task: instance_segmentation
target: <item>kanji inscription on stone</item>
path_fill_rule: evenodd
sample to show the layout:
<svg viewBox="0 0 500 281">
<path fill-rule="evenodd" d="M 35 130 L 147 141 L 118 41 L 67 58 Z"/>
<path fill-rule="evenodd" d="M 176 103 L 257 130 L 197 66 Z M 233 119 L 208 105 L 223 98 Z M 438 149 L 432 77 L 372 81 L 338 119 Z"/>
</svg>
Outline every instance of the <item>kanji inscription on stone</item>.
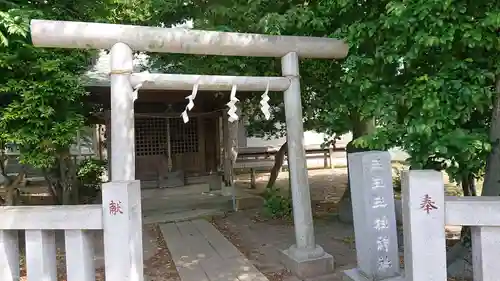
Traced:
<svg viewBox="0 0 500 281">
<path fill-rule="evenodd" d="M 422 204 L 421 202 L 420 208 L 422 209 L 428 214 L 433 210 L 438 208 L 435 203 L 432 199 L 428 194 L 425 194 L 422 199 Z"/>
<path fill-rule="evenodd" d="M 124 214 L 123 213 L 121 205 L 121 201 L 114 202 L 116 201 L 112 200 L 111 200 L 109 204 L 109 214 L 113 216 L 120 214 Z"/>
<path fill-rule="evenodd" d="M 377 176 L 374 176 L 372 179 L 372 189 L 374 190 L 382 188 L 385 188 L 385 185 L 383 179 Z"/>
<path fill-rule="evenodd" d="M 381 159 L 372 159 L 371 162 L 371 170 L 373 171 L 382 170 L 383 168 L 382 164 L 380 160 Z"/>
<path fill-rule="evenodd" d="M 373 203 L 372 208 L 376 209 L 379 208 L 386 208 L 388 205 L 385 201 L 384 197 L 380 196 L 378 196 L 373 198 Z"/>
<path fill-rule="evenodd" d="M 387 236 L 379 236 L 377 239 L 377 250 L 379 251 L 388 252 L 389 250 L 389 237 Z"/>
<path fill-rule="evenodd" d="M 375 228 L 378 232 L 379 231 L 390 228 L 389 227 L 389 223 L 388 218 L 384 216 L 385 217 L 377 218 L 374 221 L 374 230 Z"/>
<path fill-rule="evenodd" d="M 383 272 L 384 271 L 385 271 L 392 267 L 392 261 L 386 256 L 381 256 L 383 257 L 379 257 L 378 262 L 378 270 Z"/>
</svg>

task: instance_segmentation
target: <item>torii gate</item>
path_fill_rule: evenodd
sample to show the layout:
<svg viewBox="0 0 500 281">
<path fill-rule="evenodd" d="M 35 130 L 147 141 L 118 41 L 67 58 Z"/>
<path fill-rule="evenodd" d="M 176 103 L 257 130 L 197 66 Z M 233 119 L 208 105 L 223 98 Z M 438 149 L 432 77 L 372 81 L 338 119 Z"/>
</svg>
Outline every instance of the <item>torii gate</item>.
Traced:
<svg viewBox="0 0 500 281">
<path fill-rule="evenodd" d="M 135 148 L 134 111 L 135 89 L 143 84 L 145 88 L 164 89 L 190 89 L 195 85 L 201 90 L 232 90 L 236 84 L 238 91 L 284 91 L 284 96 L 288 149 L 288 157 L 293 204 L 293 213 L 296 243 L 282 253 L 284 264 L 300 277 L 312 277 L 325 274 L 333 270 L 333 257 L 315 243 L 308 176 L 303 140 L 303 118 L 300 91 L 299 58 L 340 59 L 347 56 L 348 48 L 344 42 L 335 39 L 297 36 L 279 36 L 194 30 L 95 23 L 39 20 L 31 20 L 31 35 L 34 46 L 41 47 L 88 49 L 111 49 L 111 156 L 112 182 L 103 185 L 107 195 L 103 195 L 103 204 L 109 204 L 109 208 L 114 208 L 113 203 L 122 202 L 121 209 L 126 215 L 126 219 L 117 221 L 117 217 L 104 212 L 105 255 L 125 255 L 128 250 L 129 256 L 106 266 L 106 274 L 108 280 L 143 281 L 142 241 L 141 237 L 142 223 L 140 200 L 140 182 L 135 180 Z M 132 73 L 133 51 L 234 56 L 282 57 L 282 77 L 210 76 L 170 74 L 144 74 Z"/>
</svg>

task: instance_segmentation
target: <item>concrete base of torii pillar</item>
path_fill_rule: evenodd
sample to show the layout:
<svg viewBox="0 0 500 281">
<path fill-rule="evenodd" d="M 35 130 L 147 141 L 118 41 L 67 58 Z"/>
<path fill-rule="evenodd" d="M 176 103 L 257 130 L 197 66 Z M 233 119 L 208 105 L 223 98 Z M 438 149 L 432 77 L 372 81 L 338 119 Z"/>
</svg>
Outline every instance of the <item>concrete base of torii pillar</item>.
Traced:
<svg viewBox="0 0 500 281">
<path fill-rule="evenodd" d="M 333 256 L 325 252 L 324 251 L 321 246 L 317 245 L 314 249 L 306 250 L 298 249 L 294 244 L 288 249 L 280 251 L 280 258 L 283 265 L 301 280 L 305 280 L 316 277 L 324 276 L 333 272 L 334 268 L 334 260 Z"/>
</svg>

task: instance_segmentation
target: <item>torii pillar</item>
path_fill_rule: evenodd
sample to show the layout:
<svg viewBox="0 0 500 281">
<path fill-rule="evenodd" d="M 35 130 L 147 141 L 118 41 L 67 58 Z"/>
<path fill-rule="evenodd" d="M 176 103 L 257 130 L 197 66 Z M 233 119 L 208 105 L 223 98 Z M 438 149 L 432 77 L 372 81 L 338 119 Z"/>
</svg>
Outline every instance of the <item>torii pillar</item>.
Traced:
<svg viewBox="0 0 500 281">
<path fill-rule="evenodd" d="M 308 173 L 304 144 L 304 136 L 299 69 L 299 58 L 296 52 L 291 52 L 282 57 L 281 61 L 282 65 L 282 75 L 289 78 L 291 82 L 290 86 L 284 93 L 284 99 L 287 133 L 289 176 L 291 188 L 293 204 L 293 213 L 296 243 L 286 250 L 281 251 L 282 260 L 286 267 L 299 277 L 305 279 L 325 275 L 332 272 L 334 268 L 334 261 L 333 256 L 325 252 L 322 247 L 316 244 L 315 240 Z"/>
</svg>

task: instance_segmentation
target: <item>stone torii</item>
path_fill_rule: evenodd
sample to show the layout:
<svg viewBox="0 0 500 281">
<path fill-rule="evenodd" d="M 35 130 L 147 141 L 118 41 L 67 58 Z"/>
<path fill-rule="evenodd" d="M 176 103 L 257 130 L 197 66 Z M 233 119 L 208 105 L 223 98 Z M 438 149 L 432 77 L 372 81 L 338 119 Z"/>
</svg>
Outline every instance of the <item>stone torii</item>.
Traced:
<svg viewBox="0 0 500 281">
<path fill-rule="evenodd" d="M 283 262 L 291 270 L 300 277 L 305 278 L 323 275 L 333 270 L 333 257 L 325 252 L 315 241 L 306 160 L 303 142 L 303 121 L 299 69 L 299 58 L 341 59 L 347 56 L 348 48 L 344 42 L 338 39 L 296 36 L 279 36 L 195 30 L 96 23 L 38 20 L 31 20 L 31 36 L 34 46 L 56 48 L 95 49 L 111 49 L 111 163 L 112 183 L 116 185 L 129 183 L 135 180 L 134 87 L 141 86 L 145 89 L 190 89 L 197 84 L 200 91 L 207 90 L 230 91 L 235 84 L 240 91 L 284 91 L 284 96 L 288 149 L 288 157 L 293 205 L 293 213 L 296 243 L 282 252 Z M 132 71 L 133 51 L 233 56 L 280 57 L 282 64 L 282 77 L 217 76 L 168 74 L 139 74 Z M 128 264 L 122 263 L 108 276 L 109 280 L 121 280 L 125 281 L 140 280 L 132 276 L 142 275 L 142 260 L 129 258 Z M 126 227 L 130 233 L 120 235 L 138 235 L 130 229 L 141 228 L 139 197 L 139 211 Z M 141 239 L 130 238 L 134 245 L 134 250 L 142 247 Z M 115 244 L 120 242 L 107 240 L 105 243 Z M 128 189 L 136 195 L 139 191 Z M 139 188 L 137 183 L 133 188 Z"/>
</svg>

